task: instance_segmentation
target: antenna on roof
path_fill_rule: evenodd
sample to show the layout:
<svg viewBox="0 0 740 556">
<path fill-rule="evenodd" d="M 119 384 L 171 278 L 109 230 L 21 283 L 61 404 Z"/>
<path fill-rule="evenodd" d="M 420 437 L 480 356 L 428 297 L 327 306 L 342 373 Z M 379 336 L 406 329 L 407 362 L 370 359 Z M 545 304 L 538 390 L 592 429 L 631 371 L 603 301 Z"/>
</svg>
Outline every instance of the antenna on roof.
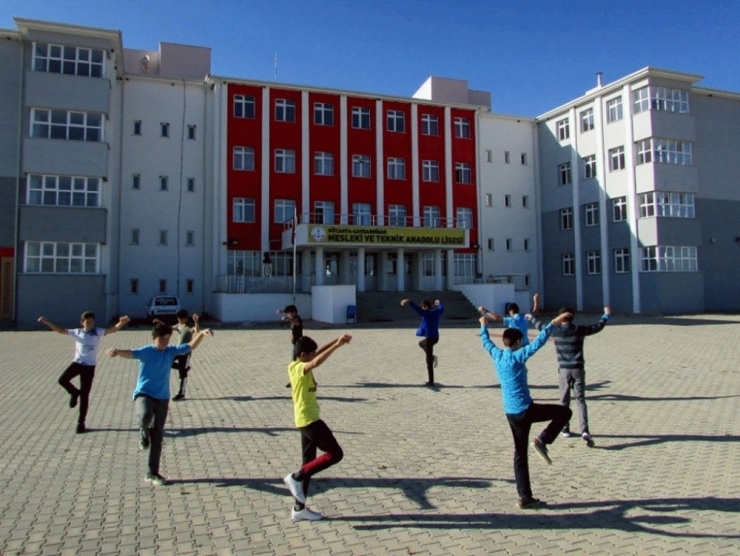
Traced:
<svg viewBox="0 0 740 556">
<path fill-rule="evenodd" d="M 279 54 L 275 53 L 274 60 L 274 64 L 275 76 L 274 78 L 275 82 L 278 82 L 278 55 Z"/>
</svg>

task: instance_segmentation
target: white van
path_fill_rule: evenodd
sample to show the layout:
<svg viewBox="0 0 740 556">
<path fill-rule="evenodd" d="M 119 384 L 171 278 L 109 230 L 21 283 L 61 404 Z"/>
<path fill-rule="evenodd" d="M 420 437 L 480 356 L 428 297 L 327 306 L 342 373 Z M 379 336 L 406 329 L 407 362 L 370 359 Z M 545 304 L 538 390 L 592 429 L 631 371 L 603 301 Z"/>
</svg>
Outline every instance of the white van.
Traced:
<svg viewBox="0 0 740 556">
<path fill-rule="evenodd" d="M 147 305 L 147 317 L 175 316 L 180 309 L 180 305 L 178 297 L 174 296 L 163 295 L 161 296 L 155 296 L 150 299 Z"/>
</svg>

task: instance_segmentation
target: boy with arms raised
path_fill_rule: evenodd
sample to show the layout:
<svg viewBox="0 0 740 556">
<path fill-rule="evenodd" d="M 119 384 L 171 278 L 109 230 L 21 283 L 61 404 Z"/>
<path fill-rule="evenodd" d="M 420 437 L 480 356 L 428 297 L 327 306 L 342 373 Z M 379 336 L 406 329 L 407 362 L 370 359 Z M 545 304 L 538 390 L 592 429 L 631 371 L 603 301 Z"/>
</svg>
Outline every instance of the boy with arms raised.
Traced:
<svg viewBox="0 0 740 556">
<path fill-rule="evenodd" d="M 529 434 L 532 424 L 537 422 L 550 421 L 546 428 L 533 440 L 532 446 L 547 463 L 551 464 L 547 445 L 553 443 L 564 424 L 568 422 L 572 413 L 569 408 L 555 404 L 537 404 L 532 400 L 528 386 L 526 361 L 545 344 L 554 326 L 565 320 L 568 316 L 564 314 L 559 316 L 546 326 L 534 340 L 526 346 L 522 346 L 522 332 L 514 328 L 507 328 L 502 335 L 505 349 L 498 348 L 490 339 L 486 324 L 486 316 L 481 316 L 479 320 L 481 325 L 480 334 L 483 348 L 488 352 L 494 363 L 501 386 L 504 410 L 512 432 L 515 447 L 514 468 L 518 494 L 517 506 L 522 509 L 536 508 L 541 501 L 532 495 L 528 463 L 528 444 Z"/>
</svg>

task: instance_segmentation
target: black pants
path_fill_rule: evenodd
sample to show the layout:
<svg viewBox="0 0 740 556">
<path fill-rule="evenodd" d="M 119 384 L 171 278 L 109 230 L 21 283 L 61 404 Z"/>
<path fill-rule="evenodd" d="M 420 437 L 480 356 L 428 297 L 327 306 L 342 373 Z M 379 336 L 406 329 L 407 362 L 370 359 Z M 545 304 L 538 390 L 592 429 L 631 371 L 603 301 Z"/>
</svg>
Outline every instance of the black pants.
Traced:
<svg viewBox="0 0 740 556">
<path fill-rule="evenodd" d="M 343 458 L 343 451 L 332 432 L 323 420 L 320 419 L 298 429 L 301 435 L 302 453 L 302 460 L 303 464 L 295 479 L 303 481 L 303 495 L 307 495 L 311 477 L 316 474 L 340 462 Z M 325 453 L 317 458 L 317 448 Z"/>
<path fill-rule="evenodd" d="M 425 352 L 426 356 L 426 363 L 428 372 L 429 382 L 432 383 L 434 382 L 434 373 L 433 369 L 434 355 L 433 351 L 434 345 L 438 344 L 439 338 L 425 338 L 419 342 L 419 347 Z"/>
<path fill-rule="evenodd" d="M 95 366 L 85 365 L 79 363 L 73 362 L 69 366 L 62 374 L 57 382 L 72 396 L 79 396 L 79 416 L 78 423 L 84 425 L 85 423 L 89 405 L 89 398 L 94 378 Z M 79 389 L 72 384 L 71 380 L 78 376 L 80 377 L 80 387 Z"/>
<path fill-rule="evenodd" d="M 519 497 L 524 499 L 531 498 L 532 494 L 528 464 L 528 447 L 530 430 L 533 423 L 547 421 L 551 421 L 538 437 L 543 443 L 547 445 L 552 443 L 571 417 L 572 411 L 568 408 L 561 405 L 532 403 L 527 410 L 518 414 L 506 414 L 512 433 L 515 447 L 514 460 L 514 470 Z"/>
</svg>

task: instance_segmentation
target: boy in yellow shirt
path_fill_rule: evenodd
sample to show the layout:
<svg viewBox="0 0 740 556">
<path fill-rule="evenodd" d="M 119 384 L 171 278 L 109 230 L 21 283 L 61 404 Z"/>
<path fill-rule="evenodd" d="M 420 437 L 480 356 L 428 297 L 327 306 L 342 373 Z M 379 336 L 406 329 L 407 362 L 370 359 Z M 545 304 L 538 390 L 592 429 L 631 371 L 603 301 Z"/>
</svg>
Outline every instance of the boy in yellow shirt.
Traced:
<svg viewBox="0 0 740 556">
<path fill-rule="evenodd" d="M 291 518 L 293 522 L 304 520 L 314 521 L 322 519 L 322 514 L 311 510 L 305 504 L 311 477 L 316 474 L 340 462 L 343 457 L 343 452 L 330 429 L 319 416 L 319 407 L 316 397 L 317 383 L 313 375 L 313 370 L 327 360 L 330 355 L 340 347 L 351 341 L 351 336 L 346 334 L 319 349 L 315 341 L 305 336 L 295 342 L 294 357 L 288 368 L 293 399 L 295 424 L 301 434 L 303 464 L 299 471 L 287 475 L 284 480 L 295 500 L 295 504 L 291 512 Z M 317 457 L 317 448 L 325 453 Z"/>
</svg>

